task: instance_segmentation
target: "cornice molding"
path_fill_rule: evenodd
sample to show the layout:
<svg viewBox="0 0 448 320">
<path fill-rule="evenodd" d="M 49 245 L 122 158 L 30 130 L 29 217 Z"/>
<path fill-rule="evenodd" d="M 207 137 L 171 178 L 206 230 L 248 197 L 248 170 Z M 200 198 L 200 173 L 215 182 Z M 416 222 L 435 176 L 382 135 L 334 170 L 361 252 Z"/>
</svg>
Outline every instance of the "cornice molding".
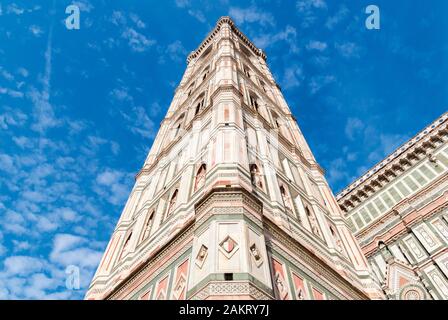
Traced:
<svg viewBox="0 0 448 320">
<path fill-rule="evenodd" d="M 444 137 L 448 136 L 448 112 L 446 112 L 424 129 L 393 152 L 388 156 L 357 179 L 339 193 L 336 198 L 343 211 L 348 212 L 350 207 L 355 207 L 352 202 L 361 203 L 372 194 L 376 193 L 376 187 L 382 187 L 383 183 L 387 183 L 413 166 L 412 159 L 420 160 L 420 155 L 426 155 L 428 151 L 435 148 L 435 142 L 445 142 Z"/>
<path fill-rule="evenodd" d="M 235 24 L 231 18 L 227 16 L 222 16 L 218 21 L 214 29 L 208 34 L 206 38 L 199 46 L 195 51 L 191 52 L 187 58 L 187 62 L 190 63 L 191 60 L 198 57 L 208 46 L 216 36 L 220 30 L 222 26 L 226 24 L 230 26 L 231 30 L 251 49 L 254 54 L 266 60 L 266 56 L 264 52 L 256 47 L 235 25 Z"/>
</svg>

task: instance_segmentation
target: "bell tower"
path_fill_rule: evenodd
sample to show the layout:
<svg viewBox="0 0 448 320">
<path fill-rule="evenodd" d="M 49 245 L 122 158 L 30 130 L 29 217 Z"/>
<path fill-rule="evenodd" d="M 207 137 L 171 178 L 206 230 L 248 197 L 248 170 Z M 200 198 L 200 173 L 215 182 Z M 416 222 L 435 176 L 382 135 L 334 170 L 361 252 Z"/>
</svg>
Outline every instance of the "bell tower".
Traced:
<svg viewBox="0 0 448 320">
<path fill-rule="evenodd" d="M 87 293 L 86 299 L 370 299 L 381 299 L 382 295 L 371 279 L 366 260 L 348 228 L 337 203 L 279 88 L 266 64 L 266 56 L 237 28 L 229 17 L 222 17 L 198 48 L 187 57 L 188 65 L 142 169 L 136 176 L 135 184 Z"/>
</svg>

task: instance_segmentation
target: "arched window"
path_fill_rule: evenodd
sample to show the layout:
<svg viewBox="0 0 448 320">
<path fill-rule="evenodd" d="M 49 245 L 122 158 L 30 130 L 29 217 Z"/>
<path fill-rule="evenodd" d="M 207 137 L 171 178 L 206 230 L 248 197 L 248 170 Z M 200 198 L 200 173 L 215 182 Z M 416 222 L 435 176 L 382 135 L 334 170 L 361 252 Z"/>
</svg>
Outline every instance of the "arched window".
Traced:
<svg viewBox="0 0 448 320">
<path fill-rule="evenodd" d="M 263 188 L 262 174 L 261 173 L 256 164 L 251 164 L 250 167 L 250 171 L 252 184 L 253 184 L 258 187 Z"/>
<path fill-rule="evenodd" d="M 289 196 L 284 186 L 282 185 L 280 185 L 280 194 L 281 192 L 282 199 L 286 208 L 291 209 L 290 197 Z"/>
<path fill-rule="evenodd" d="M 335 243 L 336 247 L 337 250 L 341 253 L 343 253 L 343 249 L 341 240 L 340 240 L 339 236 L 334 229 L 334 227 L 330 225 L 329 228 Z"/>
<path fill-rule="evenodd" d="M 245 74 L 248 78 L 251 78 L 251 73 L 249 68 L 245 65 L 243 65 L 243 70 Z"/>
<path fill-rule="evenodd" d="M 315 217 L 313 213 L 311 213 L 311 212 L 307 206 L 305 206 L 305 211 L 307 215 L 311 228 L 312 232 L 315 234 L 320 236 L 320 231 Z"/>
<path fill-rule="evenodd" d="M 153 223 L 154 213 L 154 209 L 150 214 L 145 224 L 144 229 L 142 240 L 142 241 L 144 240 L 150 235 L 151 229 Z"/>
<path fill-rule="evenodd" d="M 267 87 L 265 83 L 261 80 L 260 79 L 260 83 L 262 88 L 265 93 L 268 93 Z"/>
<path fill-rule="evenodd" d="M 197 100 L 196 102 L 195 109 L 195 115 L 196 115 L 203 109 L 205 102 L 205 97 L 203 93 Z"/>
<path fill-rule="evenodd" d="M 259 106 L 257 97 L 255 95 L 251 94 L 249 97 L 250 103 L 253 108 L 258 112 L 258 110 Z"/>
<path fill-rule="evenodd" d="M 205 184 L 206 166 L 205 164 L 202 164 L 197 172 L 195 182 L 195 191 L 199 189 Z"/>
<path fill-rule="evenodd" d="M 130 241 L 132 237 L 132 231 L 131 231 L 125 241 L 123 246 L 121 255 L 120 256 L 120 260 L 124 257 L 126 256 L 129 251 L 129 247 Z"/>
<path fill-rule="evenodd" d="M 188 96 L 190 96 L 194 88 L 195 82 L 193 82 L 189 87 L 187 93 L 188 91 Z"/>
<path fill-rule="evenodd" d="M 175 128 L 174 138 L 177 137 L 177 136 L 179 133 L 181 127 L 180 123 L 179 123 L 176 128 L 176 130 Z"/>
<path fill-rule="evenodd" d="M 177 119 L 174 123 L 172 128 L 173 132 L 173 136 L 172 139 L 175 139 L 179 134 L 181 130 L 182 122 L 184 117 L 184 113 L 182 113 Z"/>
<path fill-rule="evenodd" d="M 280 127 L 279 117 L 277 113 L 273 111 L 272 113 L 273 123 L 276 128 L 280 128 L 281 126 Z"/>
<path fill-rule="evenodd" d="M 167 217 L 174 211 L 176 204 L 178 192 L 178 189 L 176 189 L 173 193 L 170 200 L 167 213 Z"/>
<path fill-rule="evenodd" d="M 305 207 L 305 211 L 308 217 L 312 216 L 311 215 L 311 213 L 308 207 L 306 205 Z"/>
<path fill-rule="evenodd" d="M 206 67 L 203 72 L 202 82 L 203 81 L 204 81 L 207 77 L 209 73 L 210 69 L 209 67 Z"/>
</svg>

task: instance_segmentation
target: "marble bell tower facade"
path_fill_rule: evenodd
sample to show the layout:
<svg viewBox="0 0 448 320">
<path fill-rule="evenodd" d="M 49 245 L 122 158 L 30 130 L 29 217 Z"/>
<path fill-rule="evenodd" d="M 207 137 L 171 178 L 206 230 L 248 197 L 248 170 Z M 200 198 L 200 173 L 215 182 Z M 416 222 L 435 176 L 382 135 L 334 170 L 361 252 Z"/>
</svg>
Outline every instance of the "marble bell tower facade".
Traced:
<svg viewBox="0 0 448 320">
<path fill-rule="evenodd" d="M 266 63 L 266 56 L 237 28 L 229 17 L 222 17 L 200 46 L 188 56 L 187 68 L 143 166 L 136 176 L 135 184 L 86 295 L 86 299 L 307 299 L 383 299 L 383 294 L 371 279 L 371 272 L 359 246 L 348 228 L 341 211 L 315 159 Z"/>
</svg>

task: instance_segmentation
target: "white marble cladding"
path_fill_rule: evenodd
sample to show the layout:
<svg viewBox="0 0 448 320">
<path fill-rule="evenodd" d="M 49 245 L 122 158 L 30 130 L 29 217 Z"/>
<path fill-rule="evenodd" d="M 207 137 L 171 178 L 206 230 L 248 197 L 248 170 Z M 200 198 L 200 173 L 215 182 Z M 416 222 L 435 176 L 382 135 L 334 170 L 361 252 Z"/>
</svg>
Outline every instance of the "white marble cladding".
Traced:
<svg viewBox="0 0 448 320">
<path fill-rule="evenodd" d="M 264 53 L 253 45 L 234 25 L 228 17 L 223 17 L 195 52 L 189 56 L 187 67 L 143 166 L 136 176 L 136 182 L 122 213 L 93 281 L 89 292 L 108 292 L 119 286 L 126 289 L 125 279 L 139 270 L 151 253 L 167 246 L 192 223 L 196 226 L 192 246 L 189 268 L 188 290 L 192 290 L 205 279 L 216 274 L 248 274 L 266 288 L 272 288 L 272 280 L 269 270 L 271 263 L 267 255 L 263 229 L 263 216 L 272 218 L 281 228 L 321 258 L 343 278 L 355 279 L 353 287 L 363 286 L 367 293 L 377 297 L 371 281 L 364 276 L 368 273 L 367 262 L 353 236 L 349 231 L 339 207 L 328 184 L 267 65 Z M 225 188 L 233 188 L 242 194 L 250 194 L 255 200 L 245 199 L 238 212 L 246 218 L 226 219 L 217 199 L 203 200 Z M 220 217 L 210 222 L 200 210 L 204 201 L 212 201 L 206 215 Z"/>
</svg>

